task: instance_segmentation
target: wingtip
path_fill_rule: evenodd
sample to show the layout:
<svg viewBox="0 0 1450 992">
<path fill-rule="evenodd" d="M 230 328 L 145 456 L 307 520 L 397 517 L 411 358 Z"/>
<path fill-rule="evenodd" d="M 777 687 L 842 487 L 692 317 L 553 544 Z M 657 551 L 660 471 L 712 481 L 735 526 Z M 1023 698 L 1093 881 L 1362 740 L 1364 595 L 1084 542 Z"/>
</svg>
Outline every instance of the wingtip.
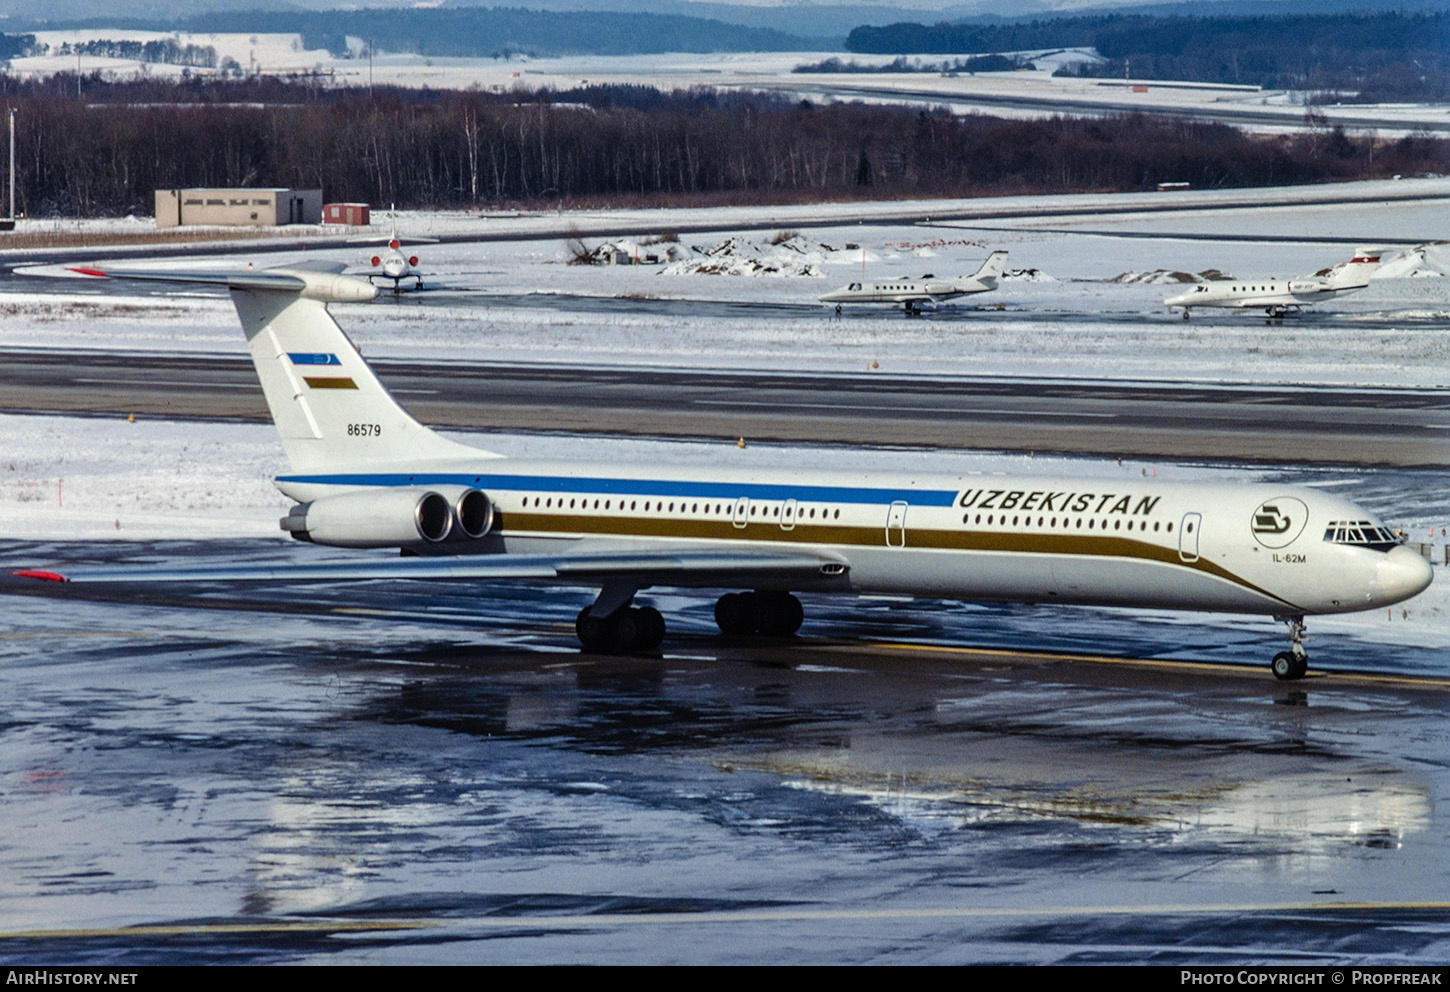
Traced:
<svg viewBox="0 0 1450 992">
<path fill-rule="evenodd" d="M 68 266 L 67 270 L 86 276 L 103 278 L 108 277 L 107 273 L 101 270 L 85 267 Z"/>
<path fill-rule="evenodd" d="M 12 577 L 54 582 L 65 582 L 70 581 L 63 575 L 56 572 L 45 570 L 32 569 L 16 571 L 12 573 Z"/>
</svg>

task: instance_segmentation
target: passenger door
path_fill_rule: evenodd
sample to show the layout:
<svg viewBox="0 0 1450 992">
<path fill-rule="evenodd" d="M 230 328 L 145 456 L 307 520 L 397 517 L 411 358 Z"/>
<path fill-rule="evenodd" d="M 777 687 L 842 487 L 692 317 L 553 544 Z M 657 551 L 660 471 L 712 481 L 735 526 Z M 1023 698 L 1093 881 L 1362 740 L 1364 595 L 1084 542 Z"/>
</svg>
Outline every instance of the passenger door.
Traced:
<svg viewBox="0 0 1450 992">
<path fill-rule="evenodd" d="M 1179 553 L 1181 561 L 1188 563 L 1196 562 L 1199 558 L 1199 545 L 1201 526 L 1201 513 L 1186 513 L 1181 520 L 1179 532 Z"/>
<path fill-rule="evenodd" d="M 901 548 L 905 546 L 906 537 L 905 526 L 908 503 L 904 501 L 895 501 L 889 506 L 885 532 L 886 543 L 888 547 Z"/>
</svg>

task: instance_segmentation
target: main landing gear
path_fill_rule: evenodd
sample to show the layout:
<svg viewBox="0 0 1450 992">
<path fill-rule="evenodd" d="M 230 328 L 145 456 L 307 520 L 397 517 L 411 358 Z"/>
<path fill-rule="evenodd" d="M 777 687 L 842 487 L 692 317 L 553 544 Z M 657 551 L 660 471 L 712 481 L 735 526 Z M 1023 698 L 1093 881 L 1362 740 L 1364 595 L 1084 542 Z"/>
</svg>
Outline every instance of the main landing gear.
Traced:
<svg viewBox="0 0 1450 992">
<path fill-rule="evenodd" d="M 798 599 L 788 592 L 758 592 L 729 593 L 719 599 L 715 607 L 715 618 L 720 629 L 726 636 L 747 636 L 753 634 L 769 636 L 788 636 L 797 632 L 803 621 L 803 608 Z"/>
<path fill-rule="evenodd" d="M 654 651 L 666 635 L 666 624 L 658 609 L 632 606 L 633 587 L 612 587 L 606 586 L 595 603 L 580 611 L 576 620 L 576 634 L 585 651 L 636 653 Z M 715 603 L 715 618 L 722 633 L 731 637 L 758 635 L 781 638 L 795 634 L 802 625 L 804 614 L 800 601 L 789 592 L 756 591 L 725 594 Z"/>
<path fill-rule="evenodd" d="M 1291 639 L 1291 650 L 1275 654 L 1271 662 L 1271 670 L 1277 679 L 1289 681 L 1303 678 L 1307 670 L 1307 653 L 1302 642 L 1305 635 L 1305 627 L 1304 616 L 1279 617 L 1289 628 Z"/>
<path fill-rule="evenodd" d="M 612 580 L 605 583 L 594 603 L 580 611 L 576 620 L 576 635 L 586 651 L 648 652 L 658 647 L 666 633 L 666 625 L 659 611 L 651 607 L 634 607 L 632 601 L 638 587 L 630 581 Z"/>
<path fill-rule="evenodd" d="M 592 605 L 581 610 L 576 621 L 576 633 L 583 647 L 589 651 L 601 651 L 646 652 L 658 647 L 666 632 L 666 624 L 660 612 L 652 607 L 624 606 L 605 616 L 596 616 Z"/>
</svg>

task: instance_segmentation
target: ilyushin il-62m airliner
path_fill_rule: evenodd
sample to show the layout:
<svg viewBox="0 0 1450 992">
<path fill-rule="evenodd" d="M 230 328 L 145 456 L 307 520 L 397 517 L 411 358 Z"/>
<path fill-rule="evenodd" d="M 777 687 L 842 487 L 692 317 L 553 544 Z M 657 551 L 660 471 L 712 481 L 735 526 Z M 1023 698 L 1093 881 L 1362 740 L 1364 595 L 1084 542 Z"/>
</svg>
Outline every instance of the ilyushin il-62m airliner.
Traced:
<svg viewBox="0 0 1450 992">
<path fill-rule="evenodd" d="M 1288 623 L 1291 645 L 1271 661 L 1275 676 L 1293 680 L 1307 670 L 1302 638 L 1305 616 L 1383 607 L 1416 595 L 1431 582 L 1431 567 L 1369 512 L 1333 494 L 1286 486 L 775 470 L 747 471 L 506 458 L 447 439 L 417 422 L 395 402 L 327 311 L 328 302 L 370 300 L 378 291 L 366 282 L 329 271 L 298 268 L 238 273 L 173 273 L 166 280 L 226 284 L 238 310 L 254 363 L 291 467 L 275 484 L 298 503 L 280 523 L 295 538 L 335 547 L 401 550 L 402 555 L 265 566 L 210 565 L 27 569 L 24 577 L 74 582 L 340 582 L 381 578 L 472 584 L 492 579 L 531 580 L 599 589 L 577 620 L 578 639 L 590 650 L 649 651 L 666 636 L 662 614 L 633 600 L 641 590 L 658 586 L 718 589 L 715 617 L 726 635 L 791 636 L 803 622 L 798 592 L 854 594 L 880 592 L 974 600 L 1148 607 L 1268 615 Z M 81 270 L 95 275 L 161 279 L 158 273 Z"/>
</svg>

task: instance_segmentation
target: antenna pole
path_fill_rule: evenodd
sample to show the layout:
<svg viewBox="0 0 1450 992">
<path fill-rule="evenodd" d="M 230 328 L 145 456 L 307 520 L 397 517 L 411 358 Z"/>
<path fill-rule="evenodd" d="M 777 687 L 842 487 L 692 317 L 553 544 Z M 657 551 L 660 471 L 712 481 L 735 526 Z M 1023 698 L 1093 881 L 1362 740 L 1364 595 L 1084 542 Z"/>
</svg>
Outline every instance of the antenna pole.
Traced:
<svg viewBox="0 0 1450 992">
<path fill-rule="evenodd" d="M 9 218 L 13 227 L 15 219 L 16 171 L 15 160 L 15 119 L 16 111 L 14 107 L 10 107 L 8 115 L 9 121 Z"/>
</svg>

